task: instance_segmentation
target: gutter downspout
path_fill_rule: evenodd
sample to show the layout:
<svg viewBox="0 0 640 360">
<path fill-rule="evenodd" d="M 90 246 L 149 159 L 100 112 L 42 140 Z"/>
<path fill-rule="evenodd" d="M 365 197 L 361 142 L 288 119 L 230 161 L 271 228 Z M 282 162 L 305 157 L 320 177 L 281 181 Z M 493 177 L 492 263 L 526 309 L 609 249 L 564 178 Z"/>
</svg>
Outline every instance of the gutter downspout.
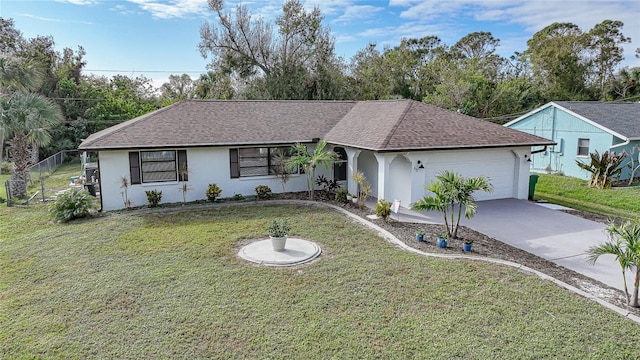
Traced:
<svg viewBox="0 0 640 360">
<path fill-rule="evenodd" d="M 547 145 L 546 145 L 540 150 L 531 151 L 532 156 L 534 154 L 545 152 L 547 149 Z"/>
<path fill-rule="evenodd" d="M 612 149 L 628 145 L 630 143 L 631 139 L 630 138 L 626 138 L 628 139 L 624 142 L 616 145 L 611 146 L 610 149 Z"/>
</svg>

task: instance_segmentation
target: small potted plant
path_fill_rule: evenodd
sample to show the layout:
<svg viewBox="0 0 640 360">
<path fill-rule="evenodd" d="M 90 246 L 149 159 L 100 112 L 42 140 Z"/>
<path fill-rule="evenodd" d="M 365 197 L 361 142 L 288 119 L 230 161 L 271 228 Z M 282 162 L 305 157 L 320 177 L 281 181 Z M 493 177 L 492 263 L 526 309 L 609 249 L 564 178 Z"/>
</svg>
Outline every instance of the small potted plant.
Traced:
<svg viewBox="0 0 640 360">
<path fill-rule="evenodd" d="M 447 242 L 448 237 L 448 233 L 446 232 L 437 235 L 436 242 L 437 246 L 441 248 L 446 248 L 448 244 L 448 240 Z"/>
<path fill-rule="evenodd" d="M 423 242 L 424 240 L 424 230 L 420 229 L 419 228 L 416 232 L 416 240 L 419 242 Z"/>
<path fill-rule="evenodd" d="M 470 238 L 466 237 L 463 240 L 463 251 L 468 252 L 470 252 L 472 247 L 473 242 L 474 240 Z"/>
<path fill-rule="evenodd" d="M 288 236 L 288 232 L 290 229 L 285 219 L 275 219 L 268 228 L 273 251 L 282 251 L 285 249 L 286 241 Z"/>
</svg>

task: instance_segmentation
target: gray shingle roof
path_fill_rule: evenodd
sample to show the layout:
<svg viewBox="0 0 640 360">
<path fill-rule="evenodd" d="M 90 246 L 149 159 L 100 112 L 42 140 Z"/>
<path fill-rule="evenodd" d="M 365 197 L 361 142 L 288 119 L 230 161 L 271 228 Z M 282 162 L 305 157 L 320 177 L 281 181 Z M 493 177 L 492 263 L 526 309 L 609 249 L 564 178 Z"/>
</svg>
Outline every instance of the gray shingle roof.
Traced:
<svg viewBox="0 0 640 360">
<path fill-rule="evenodd" d="M 355 105 L 355 101 L 220 101 L 190 100 L 180 102 L 96 133 L 89 137 L 80 145 L 79 149 L 139 148 L 160 147 L 267 144 L 301 142 L 308 142 L 324 137 L 331 128 Z"/>
<path fill-rule="evenodd" d="M 522 145 L 548 145 L 554 143 L 549 140 L 478 119 L 424 103 L 410 100 L 395 100 L 391 101 L 376 101 L 358 102 L 351 110 L 326 136 L 327 142 L 378 151 L 422 150 L 511 146 Z"/>
<path fill-rule="evenodd" d="M 542 145 L 553 144 L 549 140 L 426 104 L 410 100 L 373 101 L 222 101 L 191 100 L 178 103 L 109 128 L 91 135 L 78 147 L 83 150 L 205 146 L 248 145 L 302 142 L 309 142 L 325 137 L 329 143 L 379 151 Z"/>
<path fill-rule="evenodd" d="M 590 120 L 602 126 L 628 138 L 640 138 L 640 103 L 626 102 L 608 102 L 586 101 L 555 101 L 554 103 L 572 112 Z"/>
</svg>

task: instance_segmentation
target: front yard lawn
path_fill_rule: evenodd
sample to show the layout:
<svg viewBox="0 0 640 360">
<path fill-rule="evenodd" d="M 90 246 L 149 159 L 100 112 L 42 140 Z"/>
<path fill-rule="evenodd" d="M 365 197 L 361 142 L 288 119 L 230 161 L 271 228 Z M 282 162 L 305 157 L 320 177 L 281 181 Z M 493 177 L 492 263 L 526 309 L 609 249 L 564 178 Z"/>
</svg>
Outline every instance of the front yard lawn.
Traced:
<svg viewBox="0 0 640 360">
<path fill-rule="evenodd" d="M 615 188 L 606 190 L 590 188 L 587 181 L 570 177 L 555 175 L 541 174 L 536 186 L 535 195 L 535 199 L 542 199 L 579 210 L 599 213 L 605 215 L 616 217 L 629 218 L 640 217 L 640 187 L 626 188 Z"/>
<path fill-rule="evenodd" d="M 337 212 L 312 206 L 278 205 L 225 206 L 184 212 L 141 215 L 116 215 L 64 225 L 50 223 L 43 205 L 26 208 L 0 208 L 0 358 L 275 358 L 385 358 L 460 358 L 471 359 L 516 358 L 636 358 L 639 351 L 640 326 L 600 306 L 538 278 L 507 267 L 478 262 L 433 259 L 405 252 Z M 238 248 L 252 239 L 265 237 L 267 225 L 276 217 L 287 217 L 293 235 L 320 243 L 324 252 L 316 262 L 295 268 L 272 268 L 250 265 L 236 256 Z"/>
</svg>

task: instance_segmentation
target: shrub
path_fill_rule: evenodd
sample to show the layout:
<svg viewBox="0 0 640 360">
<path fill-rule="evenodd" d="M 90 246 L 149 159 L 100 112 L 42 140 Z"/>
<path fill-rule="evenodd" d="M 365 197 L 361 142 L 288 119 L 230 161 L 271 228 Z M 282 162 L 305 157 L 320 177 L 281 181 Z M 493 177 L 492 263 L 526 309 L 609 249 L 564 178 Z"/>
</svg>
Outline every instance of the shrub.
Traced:
<svg viewBox="0 0 640 360">
<path fill-rule="evenodd" d="M 235 193 L 233 197 L 234 200 L 239 201 L 244 200 L 244 196 L 242 194 L 236 193 Z"/>
<path fill-rule="evenodd" d="M 91 217 L 91 210 L 95 208 L 95 198 L 89 195 L 87 191 L 76 189 L 72 189 L 63 193 L 62 193 L 52 205 L 49 210 L 52 212 L 55 219 L 62 222 L 67 222 L 76 219 Z"/>
<path fill-rule="evenodd" d="M 216 200 L 217 196 L 218 198 L 222 192 L 222 190 L 217 184 L 213 183 L 214 184 L 209 184 L 205 194 L 208 200 L 212 202 Z"/>
<path fill-rule="evenodd" d="M 379 199 L 381 200 L 378 200 L 375 206 L 376 214 L 376 216 L 382 218 L 386 223 L 391 213 L 391 203 L 388 201 L 384 199 Z"/>
<path fill-rule="evenodd" d="M 316 185 L 322 186 L 323 190 L 327 195 L 334 192 L 340 188 L 340 185 L 337 180 L 333 179 L 328 179 L 323 175 L 319 175 L 316 181 Z"/>
<path fill-rule="evenodd" d="M 281 220 L 275 219 L 277 220 L 273 220 L 273 221 L 269 227 L 269 235 L 272 237 L 283 237 L 287 236 L 290 229 L 289 227 L 286 219 L 279 219 Z"/>
<path fill-rule="evenodd" d="M 145 191 L 148 202 L 150 207 L 157 207 L 161 200 L 162 196 L 162 191 L 158 191 L 154 189 L 154 190 L 149 191 Z"/>
<path fill-rule="evenodd" d="M 346 189 L 341 189 L 336 192 L 335 199 L 338 202 L 343 203 L 347 203 L 348 201 L 348 197 L 347 199 L 348 194 L 348 190 Z"/>
<path fill-rule="evenodd" d="M 272 196 L 272 191 L 269 186 L 264 185 L 260 185 L 255 188 L 255 190 L 258 198 L 262 200 L 270 199 Z"/>
<path fill-rule="evenodd" d="M 4 198 L 0 196 L 0 204 L 2 204 L 6 202 L 6 198 L 5 200 Z"/>
</svg>

